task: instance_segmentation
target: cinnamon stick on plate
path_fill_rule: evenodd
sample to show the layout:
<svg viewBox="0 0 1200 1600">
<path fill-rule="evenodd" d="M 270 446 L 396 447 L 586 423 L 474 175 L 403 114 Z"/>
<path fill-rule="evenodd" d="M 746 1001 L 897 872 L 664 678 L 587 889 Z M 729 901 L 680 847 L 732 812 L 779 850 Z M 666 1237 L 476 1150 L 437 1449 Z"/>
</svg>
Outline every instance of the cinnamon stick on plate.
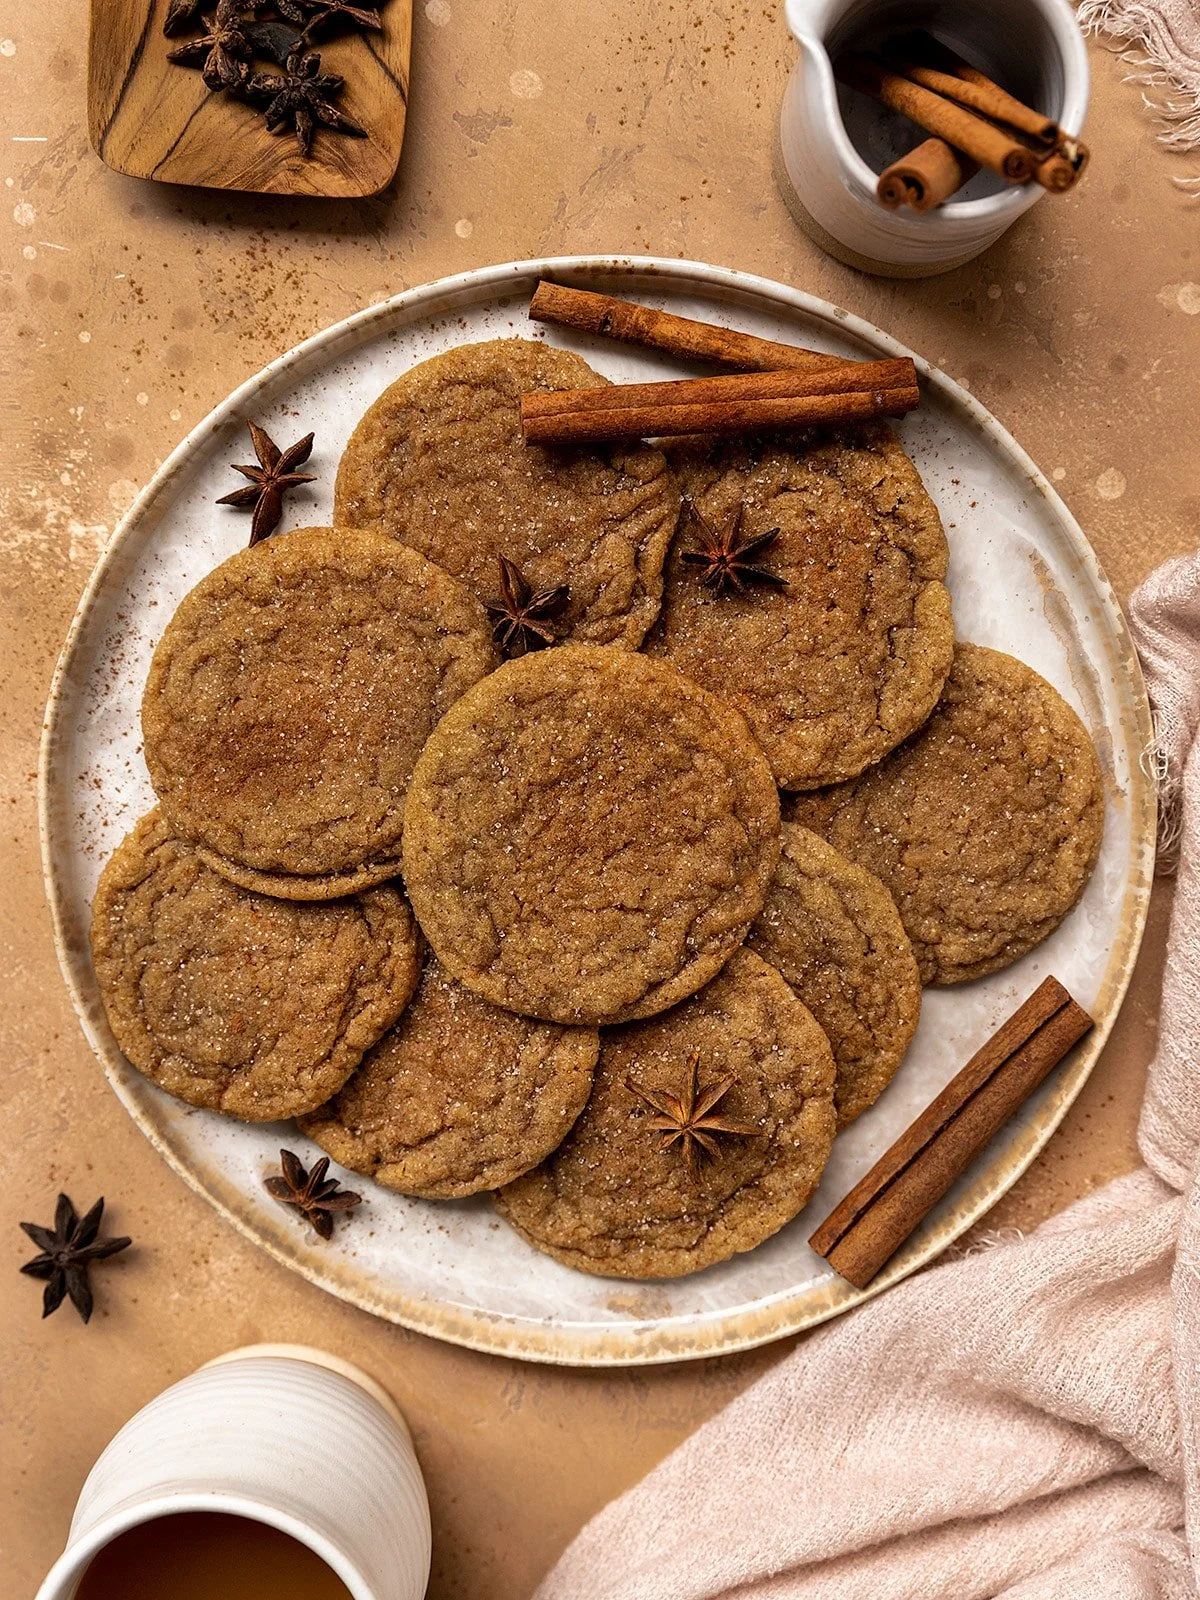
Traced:
<svg viewBox="0 0 1200 1600">
<path fill-rule="evenodd" d="M 1026 182 L 1033 176 L 1037 161 L 1035 155 L 1011 133 L 910 79 L 882 59 L 849 51 L 835 61 L 835 73 L 847 86 L 874 97 L 1007 180 L 1016 183 Z"/>
<path fill-rule="evenodd" d="M 832 425 L 906 413 L 919 403 L 915 366 L 909 358 L 871 362 L 839 361 L 836 366 L 815 373 L 793 370 L 643 384 L 609 385 L 577 391 L 534 391 L 521 398 L 523 436 L 529 443 L 574 443 L 711 433 L 730 434 L 766 428 Z"/>
<path fill-rule="evenodd" d="M 879 176 L 876 187 L 877 197 L 886 208 L 894 210 L 904 205 L 923 213 L 936 207 L 957 191 L 979 170 L 977 163 L 939 138 L 931 137 L 885 169 Z"/>
<path fill-rule="evenodd" d="M 815 1231 L 809 1243 L 841 1276 L 864 1289 L 985 1145 L 1079 1039 L 1090 1030 L 1094 1022 L 1055 978 L 1049 976 L 997 1031 Z"/>
<path fill-rule="evenodd" d="M 569 327 L 689 359 L 708 361 L 749 371 L 775 371 L 787 368 L 815 371 L 836 368 L 844 359 L 672 314 L 607 295 L 540 280 L 529 308 L 530 319 Z"/>
</svg>

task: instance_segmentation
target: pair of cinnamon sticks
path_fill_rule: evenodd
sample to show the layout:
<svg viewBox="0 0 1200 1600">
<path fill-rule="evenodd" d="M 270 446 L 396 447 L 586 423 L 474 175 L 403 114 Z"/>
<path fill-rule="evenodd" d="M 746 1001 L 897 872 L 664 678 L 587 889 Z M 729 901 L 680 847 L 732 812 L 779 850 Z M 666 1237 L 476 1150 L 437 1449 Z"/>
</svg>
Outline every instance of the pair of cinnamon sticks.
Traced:
<svg viewBox="0 0 1200 1600">
<path fill-rule="evenodd" d="M 953 194 L 983 166 L 1014 185 L 1034 181 L 1051 192 L 1064 193 L 1079 179 L 1088 159 L 1087 147 L 1048 117 L 1027 106 L 931 36 L 919 33 L 882 56 L 847 51 L 834 63 L 840 81 L 906 116 L 932 136 L 879 175 L 876 191 L 880 203 L 891 210 L 906 204 L 921 212 L 932 209 Z"/>
<path fill-rule="evenodd" d="M 837 425 L 905 414 L 920 402 L 913 360 L 856 361 L 789 346 L 642 307 L 611 297 L 542 281 L 530 305 L 530 317 L 655 348 L 677 357 L 706 360 L 742 369 L 727 376 L 560 391 L 535 391 L 522 397 L 522 429 L 527 443 L 576 444 L 698 434 L 732 434 L 759 429 Z"/>
<path fill-rule="evenodd" d="M 864 1289 L 997 1132 L 1093 1025 L 1093 1020 L 1057 979 L 1049 976 L 1000 1027 L 812 1234 L 809 1245 L 854 1286 Z"/>
</svg>

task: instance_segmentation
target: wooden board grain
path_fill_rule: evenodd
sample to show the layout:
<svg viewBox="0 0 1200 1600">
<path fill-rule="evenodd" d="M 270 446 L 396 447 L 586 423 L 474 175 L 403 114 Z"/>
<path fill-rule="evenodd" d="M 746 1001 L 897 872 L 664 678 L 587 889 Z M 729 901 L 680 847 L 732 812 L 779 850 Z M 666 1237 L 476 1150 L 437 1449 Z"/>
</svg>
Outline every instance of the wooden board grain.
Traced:
<svg viewBox="0 0 1200 1600">
<path fill-rule="evenodd" d="M 411 0 L 387 0 L 380 11 L 385 26 L 380 34 L 355 34 L 318 42 L 323 71 L 341 73 L 347 84 L 337 105 L 369 132 L 364 140 L 321 129 L 317 132 L 310 158 L 303 158 L 293 133 L 269 134 L 259 111 L 227 95 L 209 95 L 198 72 L 169 62 L 168 51 L 182 41 L 165 37 L 161 29 L 169 0 L 91 0 L 88 81 L 89 136 L 96 153 L 117 172 L 158 181 L 244 191 L 337 198 L 366 198 L 388 187 L 398 167 L 405 129 L 411 47 Z"/>
</svg>

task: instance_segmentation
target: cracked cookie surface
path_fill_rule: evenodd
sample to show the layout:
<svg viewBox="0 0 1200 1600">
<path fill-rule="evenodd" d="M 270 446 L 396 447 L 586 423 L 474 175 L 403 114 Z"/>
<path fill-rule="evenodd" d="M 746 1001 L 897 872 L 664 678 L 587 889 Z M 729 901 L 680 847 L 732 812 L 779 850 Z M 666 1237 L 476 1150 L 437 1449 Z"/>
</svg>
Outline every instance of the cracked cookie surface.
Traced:
<svg viewBox="0 0 1200 1600">
<path fill-rule="evenodd" d="M 764 900 L 778 855 L 779 801 L 767 763 L 739 714 L 664 663 L 611 648 L 558 647 L 508 663 L 467 693 L 441 722 L 417 762 L 409 794 L 403 856 L 405 881 L 423 931 L 449 973 L 493 1003 L 546 1020 L 594 1024 L 629 1020 L 665 1009 L 708 982 L 741 942 Z"/>
<path fill-rule="evenodd" d="M 519 398 L 532 390 L 590 388 L 607 382 L 577 355 L 539 342 L 505 339 L 459 347 L 416 366 L 390 386 L 361 419 L 341 460 L 335 490 L 335 523 L 340 527 L 375 525 L 454 573 L 485 605 L 499 596 L 498 556 L 514 561 L 535 591 L 569 585 L 569 603 L 553 624 L 558 635 L 576 642 L 637 647 L 658 612 L 664 560 L 679 511 L 679 488 L 661 452 L 643 444 L 556 450 L 523 443 Z"/>
<path fill-rule="evenodd" d="M 1052 686 L 1026 665 L 1001 651 L 959 644 L 941 702 L 921 732 L 860 780 L 790 802 L 788 814 L 880 878 L 895 901 L 925 983 L 953 984 L 1005 968 L 1052 933 L 1082 894 L 1100 849 L 1104 816 L 1103 780 L 1092 741 L 1078 716 Z"/>
<path fill-rule="evenodd" d="M 387 876 L 396 870 L 407 786 L 417 755 L 432 728 L 457 697 L 498 663 L 486 615 L 463 586 L 413 551 L 378 533 L 342 533 L 313 527 L 275 536 L 229 558 L 186 594 L 154 653 L 142 705 L 146 762 L 163 811 L 179 834 L 205 847 L 212 864 L 289 877 L 295 897 L 325 898 L 343 890 L 361 868 Z"/>
<path fill-rule="evenodd" d="M 534 1021 L 490 1005 L 448 976 L 434 957 L 428 957 L 416 996 L 394 1028 L 372 1049 L 341 1091 L 327 1104 L 300 1121 L 304 1132 L 341 1165 L 369 1176 L 389 1189 L 434 1198 L 458 1198 L 507 1183 L 545 1158 L 562 1141 L 587 1101 L 599 1047 L 597 1031 Z"/>
<path fill-rule="evenodd" d="M 835 1096 L 839 1130 L 845 1127 L 877 1100 L 897 1070 L 917 1027 L 921 1000 L 921 983 L 914 954 L 893 899 L 878 878 L 848 859 L 814 833 L 794 823 L 784 823 L 781 833 L 781 858 L 765 906 L 752 927 L 746 945 L 776 968 L 816 1019 L 830 1041 L 837 1072 Z"/>
<path fill-rule="evenodd" d="M 193 1105 L 254 1121 L 282 1119 L 314 1110 L 343 1085 L 367 1049 L 394 1023 L 414 991 L 419 974 L 418 936 L 403 895 L 388 887 L 323 905 L 304 905 L 248 893 L 205 866 L 156 808 L 135 827 L 105 865 L 94 901 L 91 938 L 96 975 L 113 1035 L 131 1063 L 160 1087 Z"/>
<path fill-rule="evenodd" d="M 914 465 L 886 426 L 874 425 L 843 434 L 768 436 L 731 441 L 691 440 L 668 448 L 684 492 L 710 527 L 719 531 L 743 505 L 742 532 L 747 539 L 777 528 L 778 536 L 754 560 L 787 582 L 783 589 L 749 582 L 745 594 L 712 592 L 682 556 L 696 545 L 694 529 L 685 515 L 667 561 L 661 615 L 646 647 L 737 707 L 751 724 L 783 788 L 803 790 L 856 776 L 912 733 L 932 710 L 951 664 L 954 631 L 945 580 L 949 554 L 940 519 Z"/>
<path fill-rule="evenodd" d="M 830 1151 L 835 1128 L 833 1059 L 826 1036 L 777 971 L 751 952 L 741 949 L 706 988 L 663 1016 L 603 1032 L 591 1100 L 565 1141 L 548 1161 L 499 1192 L 496 1203 L 502 1215 L 533 1245 L 568 1266 L 599 1275 L 638 1279 L 681 1276 L 754 1248 L 800 1212 L 816 1188 Z M 654 1126 L 655 1110 L 635 1090 L 675 1096 L 684 1085 L 697 1055 L 700 1089 L 733 1078 L 714 1113 L 753 1132 L 714 1133 L 715 1150 L 690 1166 L 678 1141 L 668 1149 Z"/>
</svg>

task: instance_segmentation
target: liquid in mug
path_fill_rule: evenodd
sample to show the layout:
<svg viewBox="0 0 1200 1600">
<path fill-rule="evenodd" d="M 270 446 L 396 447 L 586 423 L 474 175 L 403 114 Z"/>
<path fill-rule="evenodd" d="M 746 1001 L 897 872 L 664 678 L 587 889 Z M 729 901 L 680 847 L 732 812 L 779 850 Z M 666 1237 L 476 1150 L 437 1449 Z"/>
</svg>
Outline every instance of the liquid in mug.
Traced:
<svg viewBox="0 0 1200 1600">
<path fill-rule="evenodd" d="M 103 1548 L 90 1563 L 77 1589 L 74 1600 L 353 1600 L 349 1590 L 317 1554 L 285 1533 L 252 1519 L 224 1513 L 190 1512 L 159 1517 L 130 1529 Z"/>
</svg>

